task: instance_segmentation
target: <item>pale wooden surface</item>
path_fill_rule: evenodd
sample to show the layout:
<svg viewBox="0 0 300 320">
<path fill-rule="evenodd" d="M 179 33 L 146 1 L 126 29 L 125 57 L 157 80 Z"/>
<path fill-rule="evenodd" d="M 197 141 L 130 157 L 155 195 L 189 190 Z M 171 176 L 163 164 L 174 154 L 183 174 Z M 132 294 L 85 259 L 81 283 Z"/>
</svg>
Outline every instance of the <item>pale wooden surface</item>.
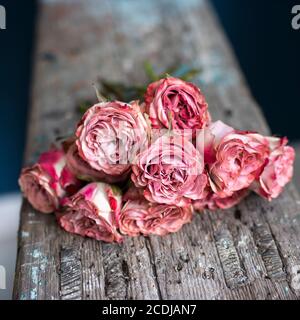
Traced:
<svg viewBox="0 0 300 320">
<path fill-rule="evenodd" d="M 68 234 L 59 229 L 53 216 L 38 214 L 25 200 L 22 208 L 18 254 L 14 293 L 14 299 L 231 299 L 297 299 L 300 295 L 295 284 L 295 266 L 300 265 L 300 227 L 299 196 L 291 184 L 280 198 L 270 203 L 252 195 L 237 207 L 225 212 L 205 213 L 197 215 L 193 222 L 177 233 L 163 238 L 128 238 L 123 246 L 102 243 Z M 114 0 L 41 0 L 37 40 L 35 73 L 32 98 L 32 109 L 29 128 L 26 161 L 33 161 L 39 152 L 46 149 L 56 136 L 72 132 L 76 119 L 75 106 L 80 100 L 93 97 L 92 82 L 99 76 L 113 80 L 121 80 L 133 82 L 146 81 L 141 65 L 146 58 L 160 69 L 177 62 L 203 67 L 203 72 L 196 81 L 206 95 L 213 116 L 237 127 L 267 133 L 268 128 L 246 85 L 219 24 L 209 4 L 203 0 L 153 0 L 149 1 L 133 0 L 128 1 Z"/>
</svg>

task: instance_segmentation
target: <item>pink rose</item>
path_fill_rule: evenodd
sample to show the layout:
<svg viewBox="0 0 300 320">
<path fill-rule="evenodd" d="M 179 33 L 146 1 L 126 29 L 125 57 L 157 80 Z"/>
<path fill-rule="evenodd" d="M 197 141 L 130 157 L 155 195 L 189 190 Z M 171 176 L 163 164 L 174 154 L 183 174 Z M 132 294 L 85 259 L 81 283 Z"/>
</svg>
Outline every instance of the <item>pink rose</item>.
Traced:
<svg viewBox="0 0 300 320">
<path fill-rule="evenodd" d="M 145 217 L 140 226 L 141 233 L 144 235 L 148 235 L 152 234 L 154 235 L 163 236 L 167 234 L 176 232 L 180 230 L 184 224 L 191 222 L 193 210 L 191 206 L 180 207 L 173 205 L 156 204 L 149 207 L 147 216 Z"/>
<path fill-rule="evenodd" d="M 78 139 L 76 140 L 80 156 L 93 168 L 106 174 L 115 176 L 124 174 L 130 170 L 131 161 L 136 155 L 140 148 L 147 146 L 148 136 L 148 125 L 142 114 L 138 103 L 134 101 L 129 104 L 117 101 L 105 102 L 97 104 L 92 107 L 86 112 L 78 125 L 76 133 Z"/>
<path fill-rule="evenodd" d="M 271 152 L 265 167 L 262 172 L 258 178 L 253 184 L 251 188 L 261 196 L 271 201 L 273 198 L 277 198 L 282 191 L 284 187 L 291 179 L 293 175 L 293 165 L 295 158 L 295 152 L 293 148 L 289 146 L 286 146 L 287 142 L 288 142 L 286 138 L 279 138 L 269 137 Z"/>
<path fill-rule="evenodd" d="M 64 209 L 61 213 L 57 213 L 57 217 L 59 225 L 68 232 L 78 234 L 82 236 L 90 237 L 98 240 L 102 240 L 106 242 L 121 242 L 123 237 L 118 233 L 116 223 L 116 216 L 121 209 L 121 203 L 122 199 L 120 191 L 116 187 L 103 183 L 98 183 L 94 182 L 89 184 L 82 189 L 70 198 L 65 199 L 64 204 Z"/>
<path fill-rule="evenodd" d="M 145 188 L 144 195 L 147 200 L 153 202 L 183 206 L 190 203 L 190 199 L 196 200 L 202 198 L 204 190 L 207 184 L 207 176 L 203 173 L 204 169 L 203 158 L 193 145 L 193 144 L 181 136 L 170 136 L 166 135 L 159 138 L 147 149 L 138 155 L 136 163 L 132 168 L 133 172 L 131 176 L 132 180 L 137 187 Z"/>
<path fill-rule="evenodd" d="M 177 232 L 184 224 L 189 223 L 192 219 L 192 212 L 193 214 L 192 206 L 180 207 L 173 205 L 151 204 L 145 201 L 133 201 L 129 200 L 122 209 L 118 218 L 118 224 L 121 232 L 130 236 L 136 236 L 140 234 L 147 235 L 145 236 L 152 234 L 162 236 L 171 233 Z"/>
<path fill-rule="evenodd" d="M 241 202 L 241 200 L 245 198 L 249 193 L 248 189 L 244 189 L 233 193 L 231 196 L 223 198 L 218 197 L 218 195 L 212 192 L 208 193 L 207 195 L 204 199 L 193 201 L 193 206 L 194 210 L 198 211 L 202 211 L 206 209 L 211 210 L 224 209 L 228 209 L 236 205 Z"/>
<path fill-rule="evenodd" d="M 269 153 L 269 144 L 267 139 L 259 134 L 243 131 L 237 131 L 221 122 L 217 121 L 209 126 L 205 131 L 204 153 L 206 162 L 208 166 L 208 172 L 210 185 L 214 193 L 221 197 L 230 197 L 235 192 L 249 187 L 254 180 L 259 176 L 267 160 Z"/>
<path fill-rule="evenodd" d="M 169 77 L 150 84 L 147 89 L 145 96 L 146 109 L 149 114 L 153 128 L 169 128 L 170 118 L 171 116 L 171 121 L 172 129 L 203 129 L 210 121 L 210 117 L 207 104 L 204 97 L 199 88 L 192 84 L 176 78 Z"/>
<path fill-rule="evenodd" d="M 91 167 L 84 159 L 80 157 L 77 146 L 74 142 L 69 148 L 66 154 L 67 161 L 67 165 L 71 172 L 78 178 L 85 181 L 99 181 L 109 183 L 115 183 L 125 181 L 128 176 L 130 172 L 130 168 L 122 174 L 118 175 L 109 175 L 103 171 L 99 171 Z"/>
<path fill-rule="evenodd" d="M 125 204 L 121 210 L 119 215 L 117 215 L 118 226 L 122 234 L 132 236 L 137 236 L 141 234 L 141 225 L 146 218 L 148 214 L 149 202 L 142 200 L 128 200 Z"/>
<path fill-rule="evenodd" d="M 50 213 L 58 209 L 61 199 L 66 195 L 75 193 L 80 188 L 80 183 L 66 166 L 66 158 L 64 152 L 61 150 L 53 149 L 41 155 L 37 163 L 30 167 L 23 168 L 19 180 L 19 184 L 24 195 L 35 209 L 44 213 Z"/>
</svg>

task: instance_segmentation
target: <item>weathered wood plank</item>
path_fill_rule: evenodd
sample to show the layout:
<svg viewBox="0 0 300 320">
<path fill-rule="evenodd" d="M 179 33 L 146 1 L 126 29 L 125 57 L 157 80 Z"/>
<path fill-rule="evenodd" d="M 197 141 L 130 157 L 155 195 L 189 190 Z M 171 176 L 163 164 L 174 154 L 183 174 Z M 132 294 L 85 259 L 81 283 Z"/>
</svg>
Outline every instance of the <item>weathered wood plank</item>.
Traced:
<svg viewBox="0 0 300 320">
<path fill-rule="evenodd" d="M 270 204 L 252 194 L 240 205 L 225 212 L 205 213 L 197 215 L 192 224 L 187 225 L 178 233 L 161 238 L 157 237 L 127 239 L 123 246 L 107 244 L 66 234 L 56 226 L 54 217 L 37 214 L 25 200 L 22 208 L 14 295 L 15 299 L 242 299 L 299 299 L 300 293 L 295 276 L 295 267 L 300 264 L 300 199 L 292 184 L 280 198 Z M 75 108 L 79 101 L 93 97 L 92 83 L 99 75 L 108 79 L 135 82 L 145 82 L 145 76 L 141 70 L 144 60 L 150 60 L 159 70 L 178 62 L 203 68 L 203 72 L 196 81 L 201 87 L 207 97 L 213 117 L 220 119 L 238 128 L 257 130 L 265 134 L 269 131 L 260 111 L 250 93 L 219 24 L 208 2 L 204 0 L 155 0 L 151 1 L 91 0 L 41 0 L 37 41 L 35 74 L 32 98 L 32 108 L 26 153 L 26 162 L 32 161 L 58 135 L 65 135 L 72 132 L 77 119 Z"/>
<path fill-rule="evenodd" d="M 62 247 L 60 253 L 60 272 L 59 270 L 60 278 L 60 294 L 62 300 L 76 300 L 81 298 L 82 294 L 82 271 L 80 257 L 78 257 L 78 251 L 71 247 L 71 248 Z"/>
</svg>

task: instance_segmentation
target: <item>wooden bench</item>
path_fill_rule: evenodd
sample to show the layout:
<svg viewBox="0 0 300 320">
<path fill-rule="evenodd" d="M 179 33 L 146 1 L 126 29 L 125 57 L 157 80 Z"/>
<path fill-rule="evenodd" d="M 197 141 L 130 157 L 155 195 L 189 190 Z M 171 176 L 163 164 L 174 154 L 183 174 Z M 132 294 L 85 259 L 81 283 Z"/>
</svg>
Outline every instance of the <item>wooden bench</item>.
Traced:
<svg viewBox="0 0 300 320">
<path fill-rule="evenodd" d="M 14 295 L 14 299 L 296 299 L 300 297 L 300 282 L 296 272 L 300 270 L 300 199 L 293 185 L 289 185 L 282 195 L 271 204 L 252 194 L 239 205 L 231 210 L 198 214 L 192 223 L 186 226 L 178 233 L 164 237 L 128 238 L 123 245 L 107 244 L 68 234 L 58 227 L 53 215 L 45 215 L 35 212 L 26 200 L 22 205 Z M 207 97 L 212 115 L 238 128 L 258 131 L 264 134 L 270 133 L 268 127 L 251 95 L 214 12 L 207 0 L 129 0 L 102 0 L 40 0 L 40 6 L 32 97 L 32 105 L 25 162 L 36 160 L 37 155 L 48 148 L 54 137 L 71 134 L 77 121 L 76 106 L 81 100 L 93 98 L 92 82 L 99 76 L 107 79 L 141 83 L 146 81 L 142 66 L 146 59 L 162 69 L 175 63 L 184 63 L 202 68 L 202 72 L 196 80 Z"/>
</svg>

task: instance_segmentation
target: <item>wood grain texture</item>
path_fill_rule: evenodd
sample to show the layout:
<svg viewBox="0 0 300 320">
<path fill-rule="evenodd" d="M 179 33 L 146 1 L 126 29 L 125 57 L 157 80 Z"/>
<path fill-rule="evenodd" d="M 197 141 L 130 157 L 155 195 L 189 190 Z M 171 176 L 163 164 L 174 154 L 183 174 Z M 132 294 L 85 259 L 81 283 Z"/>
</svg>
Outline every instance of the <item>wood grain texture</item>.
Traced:
<svg viewBox="0 0 300 320">
<path fill-rule="evenodd" d="M 271 203 L 252 195 L 235 208 L 226 211 L 208 212 L 197 215 L 192 223 L 184 226 L 180 232 L 165 237 L 127 238 L 124 245 L 106 244 L 68 234 L 59 229 L 53 216 L 38 214 L 25 200 L 22 208 L 14 295 L 14 299 L 298 299 L 300 295 L 296 270 L 300 268 L 300 198 L 291 184 L 282 195 Z M 130 81 L 135 83 L 146 82 L 142 67 L 144 60 L 150 60 L 159 70 L 176 63 L 184 63 L 202 68 L 203 72 L 195 81 L 202 89 L 206 96 L 214 119 L 220 119 L 238 128 L 258 131 L 265 134 L 270 131 L 250 93 L 226 39 L 209 3 L 204 0 L 154 0 L 150 1 L 132 0 L 128 1 L 114 0 L 41 0 L 39 22 L 37 32 L 36 60 L 32 94 L 32 105 L 26 153 L 26 162 L 34 161 L 39 153 L 48 148 L 50 143 L 56 136 L 67 135 L 73 131 L 77 118 L 75 107 L 80 101 L 93 97 L 92 83 L 99 76 L 112 80 Z"/>
</svg>

